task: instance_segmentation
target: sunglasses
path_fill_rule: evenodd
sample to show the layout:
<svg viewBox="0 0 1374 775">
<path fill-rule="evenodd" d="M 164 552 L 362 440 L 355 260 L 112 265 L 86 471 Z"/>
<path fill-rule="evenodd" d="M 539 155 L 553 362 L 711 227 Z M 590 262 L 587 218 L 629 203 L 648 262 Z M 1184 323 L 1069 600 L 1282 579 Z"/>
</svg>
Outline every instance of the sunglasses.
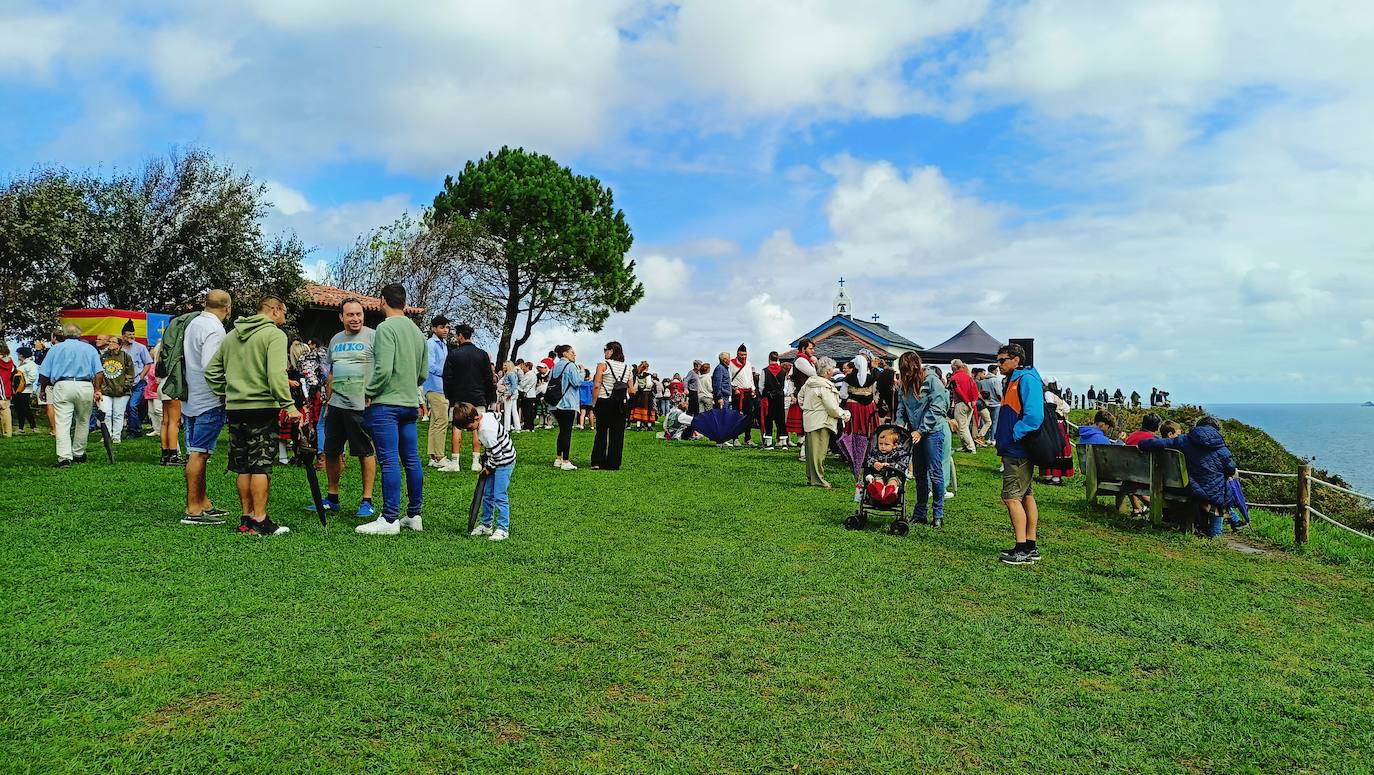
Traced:
<svg viewBox="0 0 1374 775">
<path fill-rule="evenodd" d="M 1014 358 L 1006 357 L 996 357 L 996 362 L 1000 364 L 1011 360 Z"/>
</svg>

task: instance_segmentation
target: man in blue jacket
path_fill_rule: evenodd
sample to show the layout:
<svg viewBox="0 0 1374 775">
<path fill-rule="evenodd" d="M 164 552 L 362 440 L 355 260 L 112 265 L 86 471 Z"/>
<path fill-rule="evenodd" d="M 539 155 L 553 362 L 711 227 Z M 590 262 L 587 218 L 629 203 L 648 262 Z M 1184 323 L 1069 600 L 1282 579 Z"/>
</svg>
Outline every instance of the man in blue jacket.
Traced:
<svg viewBox="0 0 1374 775">
<path fill-rule="evenodd" d="M 1002 498 L 1014 530 L 1016 545 L 1000 554 L 1001 561 L 1012 566 L 1034 563 L 1040 556 L 1036 544 L 1038 512 L 1032 489 L 1034 467 L 1021 443 L 1026 436 L 1039 428 L 1044 418 L 1044 387 L 1042 378 L 1032 366 L 1023 366 L 1025 351 L 1020 345 L 1010 344 L 999 348 L 996 360 L 1000 371 L 1009 376 L 996 423 L 995 442 L 1003 467 Z"/>
<path fill-rule="evenodd" d="M 1228 480 L 1237 473 L 1237 467 L 1221 433 L 1219 421 L 1214 417 L 1207 416 L 1200 419 L 1187 434 L 1169 439 L 1159 438 L 1141 440 L 1140 445 L 1141 450 L 1176 449 L 1183 453 L 1188 471 L 1188 490 L 1200 507 L 1198 528 L 1208 539 L 1221 535 L 1223 518 L 1236 503 Z M 1233 530 L 1240 530 L 1245 523 L 1232 521 Z"/>
<path fill-rule="evenodd" d="M 732 393 L 730 376 L 728 366 L 730 355 L 726 352 L 721 352 L 718 357 L 718 363 L 712 374 L 712 393 L 716 408 L 722 408 L 729 405 Z"/>
</svg>

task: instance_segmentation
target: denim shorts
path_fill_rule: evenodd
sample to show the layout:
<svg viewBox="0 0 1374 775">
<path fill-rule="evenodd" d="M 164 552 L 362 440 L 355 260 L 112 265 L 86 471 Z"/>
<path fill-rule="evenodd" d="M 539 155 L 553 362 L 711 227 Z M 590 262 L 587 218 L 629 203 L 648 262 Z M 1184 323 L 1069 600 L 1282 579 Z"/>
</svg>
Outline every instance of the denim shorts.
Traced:
<svg viewBox="0 0 1374 775">
<path fill-rule="evenodd" d="M 226 423 L 226 413 L 224 407 L 215 407 L 195 416 L 184 415 L 183 420 L 186 426 L 187 450 L 193 452 L 199 452 L 208 455 L 212 454 L 215 450 L 218 438 Z"/>
</svg>

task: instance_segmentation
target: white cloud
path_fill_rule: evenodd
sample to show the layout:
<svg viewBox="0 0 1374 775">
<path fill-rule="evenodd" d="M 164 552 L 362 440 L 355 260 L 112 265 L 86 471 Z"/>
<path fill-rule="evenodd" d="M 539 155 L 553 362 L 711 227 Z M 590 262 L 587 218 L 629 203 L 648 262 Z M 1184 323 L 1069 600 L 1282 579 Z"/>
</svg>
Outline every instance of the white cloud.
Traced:
<svg viewBox="0 0 1374 775">
<path fill-rule="evenodd" d="M 789 310 L 772 300 L 769 294 L 763 293 L 750 298 L 747 304 L 754 341 L 762 345 L 755 348 L 763 353 L 773 350 L 781 351 L 787 349 L 789 342 L 800 335 L 795 318 Z"/>
<path fill-rule="evenodd" d="M 43 77 L 47 77 L 64 44 L 69 21 L 54 15 L 17 14 L 0 9 L 0 76 L 7 73 Z"/>
<path fill-rule="evenodd" d="M 636 274 L 645 288 L 645 298 L 649 301 L 660 301 L 674 298 L 683 293 L 690 279 L 691 271 L 681 258 L 652 254 L 636 260 Z"/>
<path fill-rule="evenodd" d="M 270 180 L 265 183 L 267 190 L 267 200 L 279 211 L 284 215 L 289 216 L 310 212 L 313 208 L 301 192 L 275 180 Z"/>
</svg>

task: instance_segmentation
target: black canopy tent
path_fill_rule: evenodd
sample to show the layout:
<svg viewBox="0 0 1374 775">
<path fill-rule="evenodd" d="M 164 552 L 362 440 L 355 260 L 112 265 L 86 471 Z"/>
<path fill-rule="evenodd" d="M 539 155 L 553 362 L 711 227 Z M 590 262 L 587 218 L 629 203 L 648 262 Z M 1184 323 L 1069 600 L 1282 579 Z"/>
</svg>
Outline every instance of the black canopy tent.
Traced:
<svg viewBox="0 0 1374 775">
<path fill-rule="evenodd" d="M 972 364 L 989 364 L 995 361 L 997 351 L 1004 343 L 1000 342 L 987 333 L 977 322 L 973 321 L 958 333 L 940 344 L 918 352 L 925 363 L 947 364 L 956 359 Z"/>
</svg>

